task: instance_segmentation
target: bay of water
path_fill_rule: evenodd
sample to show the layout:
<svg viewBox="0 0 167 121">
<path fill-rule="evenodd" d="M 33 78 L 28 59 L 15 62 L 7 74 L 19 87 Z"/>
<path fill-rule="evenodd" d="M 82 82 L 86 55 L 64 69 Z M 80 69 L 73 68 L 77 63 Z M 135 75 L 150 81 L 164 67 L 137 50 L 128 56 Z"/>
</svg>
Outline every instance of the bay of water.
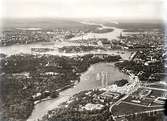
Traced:
<svg viewBox="0 0 167 121">
<path fill-rule="evenodd" d="M 122 79 L 129 79 L 128 75 L 125 74 L 119 71 L 114 65 L 114 63 L 98 63 L 93 65 L 92 65 L 86 72 L 82 74 L 80 78 L 80 82 L 74 87 L 61 92 L 58 98 L 53 99 L 41 102 L 35 105 L 35 107 L 32 113 L 32 114 L 27 121 L 35 121 L 39 118 L 40 119 L 50 110 L 54 109 L 54 108 L 58 107 L 58 105 L 65 101 L 66 101 L 72 96 L 75 94 L 80 92 L 81 91 L 92 89 L 101 88 L 102 86 L 102 81 L 97 79 L 97 74 L 101 72 L 103 72 L 108 73 L 107 78 L 106 78 L 108 82 L 109 86 L 111 83 L 112 85 L 114 81 Z"/>
</svg>

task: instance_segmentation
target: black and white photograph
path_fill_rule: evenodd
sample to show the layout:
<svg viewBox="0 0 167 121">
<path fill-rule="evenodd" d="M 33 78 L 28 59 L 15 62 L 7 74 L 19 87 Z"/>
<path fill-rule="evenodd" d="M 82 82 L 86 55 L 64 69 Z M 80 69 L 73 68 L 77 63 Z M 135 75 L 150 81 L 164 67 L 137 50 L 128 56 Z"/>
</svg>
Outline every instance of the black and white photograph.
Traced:
<svg viewBox="0 0 167 121">
<path fill-rule="evenodd" d="M 167 121 L 167 32 L 166 28 L 167 22 L 167 0 L 0 0 L 0 121 Z"/>
</svg>

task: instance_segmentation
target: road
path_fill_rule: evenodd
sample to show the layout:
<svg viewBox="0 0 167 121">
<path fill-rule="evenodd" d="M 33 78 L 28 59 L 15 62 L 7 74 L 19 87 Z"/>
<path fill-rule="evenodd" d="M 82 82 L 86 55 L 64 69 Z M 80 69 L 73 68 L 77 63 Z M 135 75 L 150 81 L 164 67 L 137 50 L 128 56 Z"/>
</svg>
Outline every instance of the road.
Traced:
<svg viewBox="0 0 167 121">
<path fill-rule="evenodd" d="M 113 104 L 109 107 L 109 111 L 111 112 L 113 107 L 120 104 L 120 103 L 128 97 L 129 97 L 129 95 L 136 91 L 140 86 L 140 81 L 138 77 L 132 74 L 130 74 L 130 78 L 134 80 L 130 82 L 132 82 L 131 86 L 130 84 L 129 87 L 130 88 L 126 95 L 124 96 Z"/>
<path fill-rule="evenodd" d="M 158 88 L 150 87 L 143 87 L 145 86 L 141 87 L 144 88 L 152 90 L 156 90 L 163 91 L 167 91 L 167 89 Z"/>
</svg>

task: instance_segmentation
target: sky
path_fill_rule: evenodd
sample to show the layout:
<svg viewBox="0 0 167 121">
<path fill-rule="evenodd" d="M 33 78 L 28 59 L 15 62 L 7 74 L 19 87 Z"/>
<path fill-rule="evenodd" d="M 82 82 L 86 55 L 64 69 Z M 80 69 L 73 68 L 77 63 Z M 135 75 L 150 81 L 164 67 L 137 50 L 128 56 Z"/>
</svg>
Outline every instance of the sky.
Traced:
<svg viewBox="0 0 167 121">
<path fill-rule="evenodd" d="M 164 15 L 165 8 L 164 5 L 165 0 L 0 0 L 1 4 L 0 9 L 1 7 L 1 13 L 0 17 L 3 18 L 26 18 L 45 17 L 49 17 L 53 18 L 56 17 L 83 18 L 87 18 L 106 17 L 115 18 L 142 19 L 142 18 L 149 19 L 162 19 Z"/>
</svg>

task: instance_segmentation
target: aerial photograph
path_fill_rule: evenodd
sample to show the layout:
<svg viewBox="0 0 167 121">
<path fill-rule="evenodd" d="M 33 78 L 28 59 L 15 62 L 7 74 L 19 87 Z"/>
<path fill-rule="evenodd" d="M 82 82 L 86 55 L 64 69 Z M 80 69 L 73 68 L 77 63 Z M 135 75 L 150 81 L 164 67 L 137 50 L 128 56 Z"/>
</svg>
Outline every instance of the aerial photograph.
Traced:
<svg viewBox="0 0 167 121">
<path fill-rule="evenodd" d="M 0 3 L 0 93 L 0 121 L 167 121 L 167 117 L 165 111 L 167 96 L 167 70 L 167 46 L 165 46 L 167 39 L 165 29 L 167 17 L 165 13 L 167 6 L 165 0 L 2 0 Z"/>
</svg>

